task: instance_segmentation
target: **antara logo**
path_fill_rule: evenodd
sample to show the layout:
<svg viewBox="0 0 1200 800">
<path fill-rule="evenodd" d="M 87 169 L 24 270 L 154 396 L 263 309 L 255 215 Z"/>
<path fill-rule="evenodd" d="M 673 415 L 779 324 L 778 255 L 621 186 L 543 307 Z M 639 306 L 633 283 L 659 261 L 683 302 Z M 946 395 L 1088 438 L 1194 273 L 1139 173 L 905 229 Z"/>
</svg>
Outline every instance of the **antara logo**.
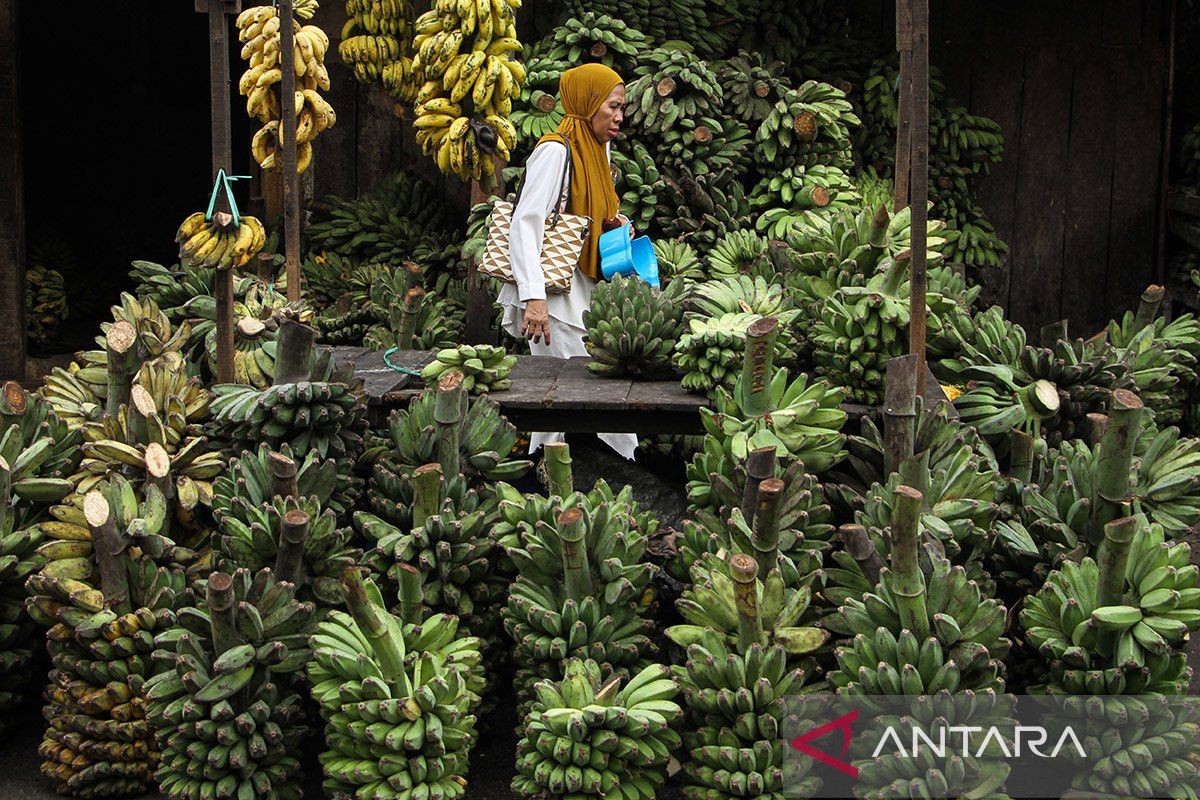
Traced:
<svg viewBox="0 0 1200 800">
<path fill-rule="evenodd" d="M 843 759 L 848 751 L 852 740 L 852 725 L 858 718 L 858 710 L 856 709 L 793 739 L 790 744 L 792 748 L 809 756 L 821 763 L 831 767 L 857 780 L 859 774 L 858 769 Z M 834 731 L 840 731 L 842 735 L 842 745 L 839 757 L 832 756 L 808 744 Z"/>
<path fill-rule="evenodd" d="M 911 758 L 927 752 L 937 758 L 945 758 L 948 747 L 947 739 L 961 736 L 961 751 L 951 751 L 951 755 L 982 757 L 996 754 L 988 748 L 996 746 L 1006 759 L 1020 757 L 1026 753 L 1042 758 L 1056 758 L 1067 744 L 1075 748 L 1080 757 L 1086 758 L 1087 754 L 1072 728 L 1068 726 L 1061 733 L 1051 752 L 1045 753 L 1040 749 L 1050 737 L 1044 727 L 1016 725 L 1007 737 L 995 726 L 984 728 L 980 726 L 950 725 L 938 728 L 936 739 L 920 726 L 911 727 L 909 740 L 911 747 L 906 750 L 901 733 L 893 725 L 886 728 L 871 757 L 878 757 L 882 752 Z M 976 740 L 980 743 L 973 751 L 971 746 Z M 893 744 L 891 750 L 886 747 L 889 741 Z"/>
</svg>

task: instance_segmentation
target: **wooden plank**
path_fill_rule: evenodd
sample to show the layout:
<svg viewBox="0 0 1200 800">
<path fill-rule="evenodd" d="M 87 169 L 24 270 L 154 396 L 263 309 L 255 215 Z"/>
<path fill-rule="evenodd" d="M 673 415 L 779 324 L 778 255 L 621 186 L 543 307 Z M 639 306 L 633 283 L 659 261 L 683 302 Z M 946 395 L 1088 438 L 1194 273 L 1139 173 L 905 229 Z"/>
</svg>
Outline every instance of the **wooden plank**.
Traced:
<svg viewBox="0 0 1200 800">
<path fill-rule="evenodd" d="M 972 36 L 972 23 L 976 10 L 973 3 L 965 3 L 960 0 L 939 2 L 932 8 L 930 39 L 932 64 L 945 65 L 939 75 L 946 88 L 946 98 L 954 103 L 970 107 L 972 90 L 972 77 L 977 45 Z"/>
<path fill-rule="evenodd" d="M 690 435 L 703 433 L 703 428 L 698 412 L 658 411 L 644 411 L 634 412 L 616 409 L 589 409 L 585 415 L 574 409 L 512 409 L 502 403 L 501 412 L 518 430 L 535 431 L 549 430 L 554 431 L 604 433 L 656 433 Z"/>
<path fill-rule="evenodd" d="M 1064 235 L 1065 189 L 1054 177 L 1066 161 L 1071 107 L 1071 65 L 1069 55 L 1056 47 L 1038 47 L 1025 53 L 1024 86 L 1021 132 L 1016 141 L 1022 154 L 1017 177 L 1017 203 L 1010 264 L 1011 278 L 1008 313 L 1012 319 L 1027 326 L 1038 326 L 1057 316 L 1061 286 L 1061 261 Z"/>
<path fill-rule="evenodd" d="M 632 383 L 627 379 L 611 379 L 601 378 L 590 373 L 587 368 L 590 358 L 585 356 L 567 359 L 558 377 L 556 384 L 546 397 L 546 407 L 563 410 L 587 408 L 589 412 L 601 409 L 623 409 Z"/>
<path fill-rule="evenodd" d="M 1103 30 L 1104 43 L 1108 45 L 1131 46 L 1140 44 L 1142 40 L 1143 3 L 1138 0 L 1102 0 L 1097 4 L 1103 19 Z"/>
<path fill-rule="evenodd" d="M 335 364 L 339 368 L 353 367 L 357 359 L 370 351 L 366 348 L 360 347 L 339 346 L 329 348 L 332 352 L 332 357 Z"/>
<path fill-rule="evenodd" d="M 1157 203 L 1164 77 L 1163 73 L 1164 53 L 1160 48 L 1123 48 L 1118 52 L 1117 96 L 1129 103 L 1117 116 L 1114 148 L 1121 153 L 1114 166 L 1112 182 L 1113 211 L 1109 231 L 1109 257 L 1105 287 L 1109 314 L 1116 313 L 1136 303 L 1138 294 L 1154 276 L 1154 250 L 1157 233 Z"/>
<path fill-rule="evenodd" d="M 687 392 L 677 381 L 633 381 L 626 399 L 626 404 L 631 410 L 644 411 L 663 410 L 682 411 L 692 408 L 711 407 L 711 401 L 706 397 Z"/>
<path fill-rule="evenodd" d="M 26 378 L 26 338 L 24 249 L 25 223 L 22 138 L 19 92 L 18 0 L 0 0 L 0 76 L 0 142 L 0 378 L 22 381 Z"/>
<path fill-rule="evenodd" d="M 517 363 L 514 367 L 510 376 L 513 383 L 512 388 L 502 393 L 505 405 L 509 407 L 535 409 L 544 407 L 549 393 L 557 383 L 557 379 L 565 364 L 565 360 L 547 356 L 518 356 Z"/>
<path fill-rule="evenodd" d="M 988 116 L 999 124 L 1005 139 L 1004 160 L 978 181 L 978 200 L 1000 237 L 1012 246 L 1017 199 L 1017 176 L 1021 155 L 1018 143 L 1023 105 L 1021 63 L 1024 51 L 1011 30 L 1012 4 L 989 3 L 982 6 L 973 3 L 974 19 L 971 36 L 977 45 L 973 55 L 971 112 Z M 1007 268 L 977 270 L 975 276 L 982 286 L 981 298 L 985 306 L 995 304 L 1008 305 L 1012 265 L 1016 260 L 1010 255 Z"/>
<path fill-rule="evenodd" d="M 336 111 L 337 121 L 335 125 L 318 136 L 314 142 L 314 194 L 318 197 L 330 195 L 348 198 L 357 196 L 357 169 L 358 85 L 352 71 L 338 56 L 342 28 L 346 20 L 345 3 L 326 3 L 320 5 L 312 23 L 321 28 L 331 39 L 325 62 L 330 81 L 330 91 L 321 93 Z"/>
<path fill-rule="evenodd" d="M 379 83 L 369 87 L 357 84 L 357 188 L 360 195 L 378 187 L 390 176 L 402 167 L 404 151 L 403 140 L 404 126 L 398 114 L 402 110 L 391 102 Z"/>
<path fill-rule="evenodd" d="M 1111 177 L 1114 157 L 1113 132 L 1119 98 L 1116 94 L 1116 57 L 1112 48 L 1088 48 L 1076 50 L 1068 150 L 1065 168 L 1065 224 L 1061 272 L 1062 295 L 1057 315 L 1070 317 L 1077 329 L 1094 330 L 1104 323 L 1106 307 L 1104 296 L 1095 290 L 1099 271 L 1107 268 L 1108 236 L 1100 234 L 1108 228 L 1111 200 Z"/>
</svg>

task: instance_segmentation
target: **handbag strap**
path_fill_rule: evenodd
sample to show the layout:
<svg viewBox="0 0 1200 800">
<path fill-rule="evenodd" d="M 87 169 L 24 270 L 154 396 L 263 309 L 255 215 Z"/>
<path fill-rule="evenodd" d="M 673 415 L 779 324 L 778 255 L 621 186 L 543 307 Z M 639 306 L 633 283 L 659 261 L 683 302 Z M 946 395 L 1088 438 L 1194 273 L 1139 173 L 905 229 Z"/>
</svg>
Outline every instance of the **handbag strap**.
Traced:
<svg viewBox="0 0 1200 800">
<path fill-rule="evenodd" d="M 563 170 L 560 177 L 560 185 L 550 224 L 551 228 L 556 227 L 561 217 L 561 208 L 569 196 L 569 185 L 566 180 L 571 164 L 571 148 L 569 142 L 564 138 L 562 142 L 567 152 Z M 513 205 L 514 209 L 518 206 L 526 181 L 522 180 Z"/>
</svg>

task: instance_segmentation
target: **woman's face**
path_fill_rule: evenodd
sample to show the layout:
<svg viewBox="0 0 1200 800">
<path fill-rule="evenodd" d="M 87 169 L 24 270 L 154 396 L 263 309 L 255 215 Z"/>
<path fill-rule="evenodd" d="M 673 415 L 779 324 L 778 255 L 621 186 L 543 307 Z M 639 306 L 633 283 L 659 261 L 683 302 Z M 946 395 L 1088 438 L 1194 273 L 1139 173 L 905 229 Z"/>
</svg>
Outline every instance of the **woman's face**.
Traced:
<svg viewBox="0 0 1200 800">
<path fill-rule="evenodd" d="M 597 140 L 603 144 L 614 140 L 618 134 L 620 126 L 624 119 L 623 111 L 626 100 L 626 93 L 624 83 L 615 87 L 601 106 L 591 119 L 591 128 Z"/>
</svg>

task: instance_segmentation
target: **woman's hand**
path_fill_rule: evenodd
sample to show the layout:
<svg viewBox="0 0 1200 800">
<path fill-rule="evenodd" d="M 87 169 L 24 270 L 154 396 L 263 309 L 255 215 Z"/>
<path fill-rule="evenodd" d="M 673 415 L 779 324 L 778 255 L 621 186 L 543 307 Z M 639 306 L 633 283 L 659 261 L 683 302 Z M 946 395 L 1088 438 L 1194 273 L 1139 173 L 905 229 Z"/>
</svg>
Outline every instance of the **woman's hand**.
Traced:
<svg viewBox="0 0 1200 800">
<path fill-rule="evenodd" d="M 635 228 L 629 218 L 623 214 L 618 213 L 617 219 L 622 225 L 629 224 L 630 238 L 635 238 Z"/>
<path fill-rule="evenodd" d="M 551 339 L 547 301 L 543 300 L 530 300 L 526 303 L 521 331 L 522 336 L 534 342 L 539 342 L 544 335 L 545 346 L 549 346 Z"/>
</svg>

